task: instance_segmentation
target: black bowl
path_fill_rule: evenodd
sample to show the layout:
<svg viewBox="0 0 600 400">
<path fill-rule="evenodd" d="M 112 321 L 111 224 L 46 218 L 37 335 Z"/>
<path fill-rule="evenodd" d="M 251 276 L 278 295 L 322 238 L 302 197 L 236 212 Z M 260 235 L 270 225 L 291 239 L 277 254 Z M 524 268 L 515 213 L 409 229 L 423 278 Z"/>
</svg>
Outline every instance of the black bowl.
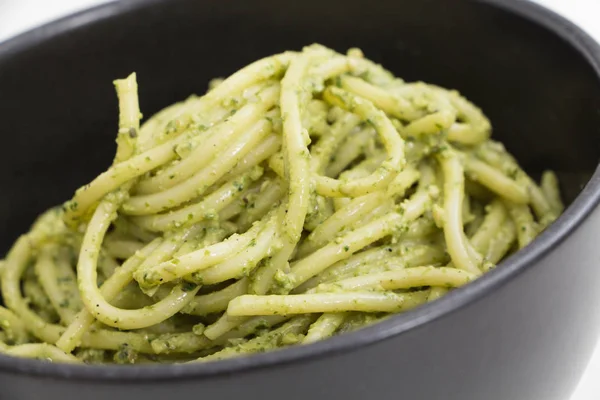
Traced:
<svg viewBox="0 0 600 400">
<path fill-rule="evenodd" d="M 0 356 L 0 398 L 14 400 L 43 398 L 49 400 L 73 398 L 125 400 L 203 397 L 213 399 L 333 399 L 408 398 L 412 399 L 509 400 L 566 399 L 576 383 L 596 342 L 600 303 L 598 235 L 600 231 L 600 172 L 595 172 L 600 152 L 600 52 L 598 46 L 574 25 L 541 7 L 521 0 L 492 0 L 477 2 L 437 0 L 305 0 L 296 2 L 260 1 L 133 0 L 104 5 L 46 25 L 0 45 L 0 129 L 4 138 L 0 150 L 0 243 L 4 250 L 39 212 L 70 197 L 74 189 L 106 168 L 113 154 L 117 111 L 111 80 L 138 71 L 142 111 L 147 115 L 194 92 L 203 93 L 209 78 L 225 75 L 262 56 L 316 42 L 343 50 L 354 45 L 407 80 L 423 80 L 458 89 L 484 109 L 494 124 L 496 134 L 532 174 L 549 167 L 559 171 L 570 208 L 533 243 L 484 277 L 438 301 L 371 327 L 309 346 L 208 364 L 152 367 L 91 367 L 60 365 Z"/>
</svg>

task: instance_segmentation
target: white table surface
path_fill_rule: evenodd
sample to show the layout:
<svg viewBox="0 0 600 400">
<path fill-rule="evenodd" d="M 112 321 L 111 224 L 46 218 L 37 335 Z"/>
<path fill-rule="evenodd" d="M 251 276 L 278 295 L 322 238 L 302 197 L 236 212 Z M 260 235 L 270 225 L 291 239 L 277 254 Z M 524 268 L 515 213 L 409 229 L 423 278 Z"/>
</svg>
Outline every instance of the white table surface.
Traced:
<svg viewBox="0 0 600 400">
<path fill-rule="evenodd" d="M 0 0 L 0 42 L 9 37 L 38 25 L 79 10 L 111 0 Z M 600 42 L 600 0 L 533 0 L 554 10 L 575 22 Z M 570 400 L 600 400 L 600 343 L 594 352 L 592 359 L 576 390 Z M 527 399 L 531 400 L 543 400 L 541 399 Z"/>
</svg>

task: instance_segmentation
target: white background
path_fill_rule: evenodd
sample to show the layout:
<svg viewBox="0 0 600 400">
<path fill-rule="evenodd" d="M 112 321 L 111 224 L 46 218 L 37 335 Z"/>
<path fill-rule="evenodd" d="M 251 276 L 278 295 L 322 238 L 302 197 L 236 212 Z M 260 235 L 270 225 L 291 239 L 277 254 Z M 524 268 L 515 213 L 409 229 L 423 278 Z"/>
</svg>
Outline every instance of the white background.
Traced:
<svg viewBox="0 0 600 400">
<path fill-rule="evenodd" d="M 0 0 L 0 42 L 6 38 L 35 26 L 67 14 L 109 0 Z M 533 0 L 560 13 L 578 24 L 600 42 L 600 0 Z M 600 346 L 598 346 L 586 371 L 578 387 L 570 400 L 600 400 Z M 529 400 L 544 400 L 542 399 L 525 399 Z"/>
</svg>

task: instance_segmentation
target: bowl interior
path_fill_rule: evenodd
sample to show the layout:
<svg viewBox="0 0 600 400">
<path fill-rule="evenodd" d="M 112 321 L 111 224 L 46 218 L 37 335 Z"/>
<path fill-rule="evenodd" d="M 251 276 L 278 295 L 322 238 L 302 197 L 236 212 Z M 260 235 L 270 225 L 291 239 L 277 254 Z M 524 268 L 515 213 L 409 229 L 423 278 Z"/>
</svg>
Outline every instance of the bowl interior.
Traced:
<svg viewBox="0 0 600 400">
<path fill-rule="evenodd" d="M 284 8 L 276 0 L 215 2 L 189 0 L 157 1 L 117 3 L 36 31 L 0 46 L 0 113 L 3 144 L 0 148 L 0 252 L 4 252 L 20 232 L 25 231 L 38 213 L 69 198 L 75 189 L 103 171 L 112 160 L 117 123 L 117 103 L 111 81 L 137 71 L 142 110 L 146 116 L 193 93 L 204 93 L 208 79 L 227 75 L 259 57 L 316 42 L 344 51 L 354 45 L 407 81 L 421 80 L 457 89 L 481 107 L 493 122 L 495 139 L 501 139 L 527 170 L 535 174 L 548 167 L 560 173 L 566 199 L 571 202 L 586 182 L 598 162 L 597 130 L 600 125 L 600 86 L 594 72 L 581 55 L 550 31 L 486 3 L 437 0 L 346 1 L 342 0 L 288 2 Z"/>
</svg>

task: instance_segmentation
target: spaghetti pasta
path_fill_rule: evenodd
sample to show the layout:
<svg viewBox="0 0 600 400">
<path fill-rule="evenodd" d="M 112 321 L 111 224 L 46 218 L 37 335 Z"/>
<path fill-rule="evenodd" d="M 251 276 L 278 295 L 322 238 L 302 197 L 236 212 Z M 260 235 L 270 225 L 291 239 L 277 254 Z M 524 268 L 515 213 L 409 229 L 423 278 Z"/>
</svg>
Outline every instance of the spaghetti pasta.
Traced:
<svg viewBox="0 0 600 400">
<path fill-rule="evenodd" d="M 428 84 L 403 82 L 353 48 L 346 56 L 317 44 L 296 52 L 286 52 L 259 60 L 225 79 L 212 80 L 207 94 L 172 105 L 141 124 L 136 75 L 115 81 L 120 111 L 116 156 L 108 170 L 78 190 L 70 201 L 43 214 L 0 263 L 1 289 L 5 307 L 0 307 L 0 352 L 9 355 L 72 363 L 151 363 L 208 361 L 321 340 L 441 298 L 449 291 L 473 281 L 515 250 L 525 247 L 564 210 L 555 174 L 545 171 L 539 186 L 500 144 L 491 140 L 491 124 L 480 109 L 456 92 Z"/>
</svg>

